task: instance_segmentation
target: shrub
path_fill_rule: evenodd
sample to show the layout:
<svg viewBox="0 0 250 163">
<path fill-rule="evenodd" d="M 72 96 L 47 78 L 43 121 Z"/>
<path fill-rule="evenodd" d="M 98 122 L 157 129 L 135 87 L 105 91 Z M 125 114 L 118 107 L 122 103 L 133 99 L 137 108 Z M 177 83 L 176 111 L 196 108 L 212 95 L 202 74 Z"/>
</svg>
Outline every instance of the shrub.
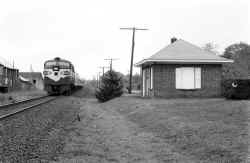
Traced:
<svg viewBox="0 0 250 163">
<path fill-rule="evenodd" d="M 89 83 L 86 82 L 82 87 L 81 89 L 80 89 L 75 92 L 74 92 L 73 96 L 78 97 L 90 98 L 95 96 L 95 90 L 94 86 L 93 86 Z"/>
<path fill-rule="evenodd" d="M 222 84 L 222 88 L 223 96 L 229 99 L 246 99 L 250 98 L 250 80 L 248 79 L 237 79 L 235 80 L 231 79 L 227 79 L 229 80 L 224 80 Z"/>
<path fill-rule="evenodd" d="M 97 99 L 101 102 L 105 102 L 116 97 L 118 97 L 122 95 L 123 93 L 123 82 L 122 78 L 117 72 L 113 71 L 109 71 L 104 74 L 104 75 L 101 79 L 101 83 L 99 88 L 97 89 L 95 94 Z"/>
</svg>

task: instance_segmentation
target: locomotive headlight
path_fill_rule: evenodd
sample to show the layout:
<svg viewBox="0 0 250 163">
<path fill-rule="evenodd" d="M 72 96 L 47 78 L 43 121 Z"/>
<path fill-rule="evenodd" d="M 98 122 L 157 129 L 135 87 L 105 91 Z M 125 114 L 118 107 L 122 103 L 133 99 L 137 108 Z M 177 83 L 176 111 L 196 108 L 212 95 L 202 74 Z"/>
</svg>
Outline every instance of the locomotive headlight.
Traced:
<svg viewBox="0 0 250 163">
<path fill-rule="evenodd" d="M 53 72 L 48 71 L 44 71 L 43 73 L 46 77 L 46 75 L 49 75 Z"/>
<path fill-rule="evenodd" d="M 66 75 L 70 75 L 70 72 L 68 71 L 64 71 L 63 74 Z"/>
<path fill-rule="evenodd" d="M 59 69 L 59 67 L 53 67 L 54 72 L 55 71 L 58 71 Z"/>
</svg>

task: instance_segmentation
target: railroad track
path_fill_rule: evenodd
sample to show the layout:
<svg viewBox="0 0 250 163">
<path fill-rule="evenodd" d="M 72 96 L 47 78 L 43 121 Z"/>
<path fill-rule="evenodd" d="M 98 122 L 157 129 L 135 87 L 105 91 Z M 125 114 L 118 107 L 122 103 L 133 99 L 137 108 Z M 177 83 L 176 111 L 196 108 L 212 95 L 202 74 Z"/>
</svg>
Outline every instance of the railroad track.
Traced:
<svg viewBox="0 0 250 163">
<path fill-rule="evenodd" d="M 2 120 L 6 118 L 22 112 L 32 108 L 34 108 L 43 104 L 47 103 L 56 99 L 58 97 L 47 96 L 43 96 L 41 97 L 40 97 L 29 99 L 19 101 L 15 101 L 17 102 L 1 105 L 0 106 L 0 120 Z"/>
</svg>

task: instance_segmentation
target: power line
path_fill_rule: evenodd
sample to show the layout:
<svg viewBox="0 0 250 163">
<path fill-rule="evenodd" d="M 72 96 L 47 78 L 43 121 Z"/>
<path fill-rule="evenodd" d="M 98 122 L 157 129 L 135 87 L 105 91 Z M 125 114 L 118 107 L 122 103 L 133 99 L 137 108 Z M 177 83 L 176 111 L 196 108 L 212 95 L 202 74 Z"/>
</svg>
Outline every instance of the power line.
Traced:
<svg viewBox="0 0 250 163">
<path fill-rule="evenodd" d="M 148 30 L 150 29 L 142 28 L 137 28 L 133 27 L 130 27 L 126 28 L 119 28 L 122 30 Z"/>
<path fill-rule="evenodd" d="M 129 92 L 127 93 L 131 94 L 132 86 L 132 80 L 133 66 L 133 62 L 134 52 L 135 40 L 134 42 L 135 38 L 135 31 L 140 30 L 149 30 L 145 28 L 137 28 L 133 27 L 129 27 L 127 28 L 120 28 L 120 30 L 131 30 L 133 31 L 132 40 L 131 56 L 130 70 L 129 81 L 129 90 L 128 90 Z"/>
<path fill-rule="evenodd" d="M 119 60 L 116 58 L 109 58 L 107 59 L 103 59 L 105 60 L 109 60 L 110 62 L 110 71 L 112 71 L 112 64 L 114 60 Z"/>
</svg>

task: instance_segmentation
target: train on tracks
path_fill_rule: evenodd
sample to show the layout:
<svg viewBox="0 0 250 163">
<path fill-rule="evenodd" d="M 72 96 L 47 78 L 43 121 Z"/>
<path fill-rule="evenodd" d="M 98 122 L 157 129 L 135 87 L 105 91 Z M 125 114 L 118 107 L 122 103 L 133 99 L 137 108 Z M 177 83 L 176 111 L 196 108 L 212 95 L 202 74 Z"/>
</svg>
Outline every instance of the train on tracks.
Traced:
<svg viewBox="0 0 250 163">
<path fill-rule="evenodd" d="M 73 90 L 78 86 L 78 83 L 77 83 L 79 80 L 75 71 L 74 66 L 70 61 L 57 57 L 53 59 L 45 61 L 44 66 L 44 72 L 43 70 L 44 78 L 44 86 L 45 92 L 46 90 L 49 95 L 62 95 L 60 94 L 70 95 Z"/>
</svg>

